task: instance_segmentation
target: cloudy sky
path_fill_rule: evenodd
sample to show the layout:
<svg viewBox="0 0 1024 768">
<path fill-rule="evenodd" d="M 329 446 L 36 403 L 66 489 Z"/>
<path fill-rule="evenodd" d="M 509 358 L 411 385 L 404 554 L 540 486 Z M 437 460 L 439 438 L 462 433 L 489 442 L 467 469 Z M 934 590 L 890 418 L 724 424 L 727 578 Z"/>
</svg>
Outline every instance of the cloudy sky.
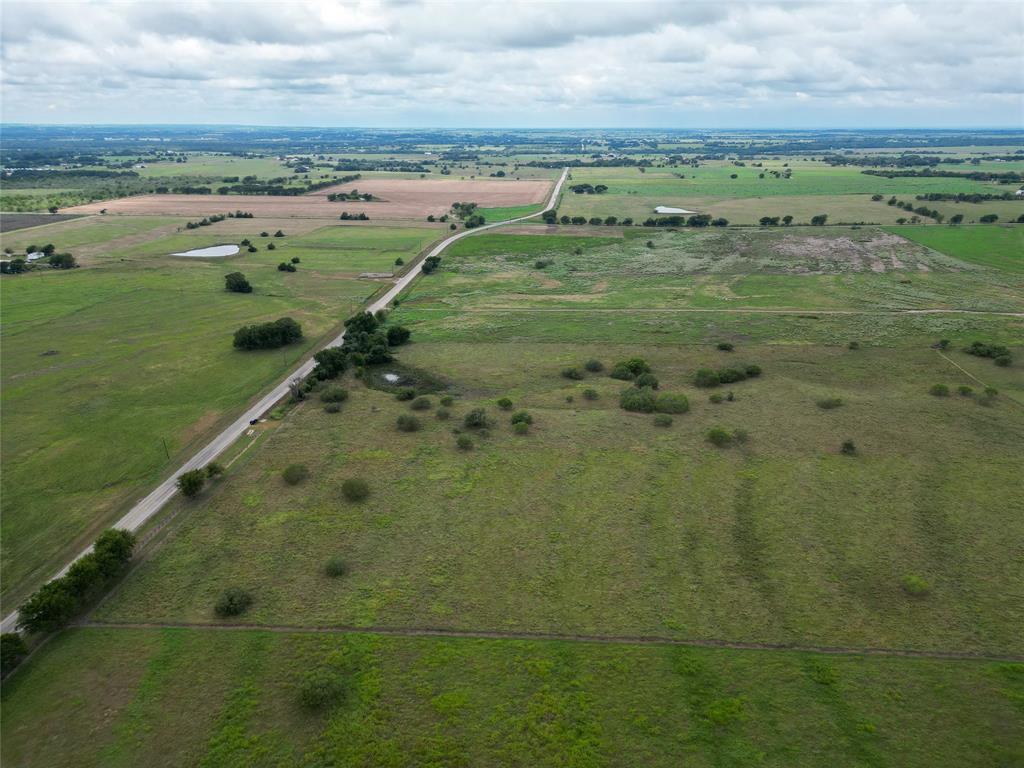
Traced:
<svg viewBox="0 0 1024 768">
<path fill-rule="evenodd" d="M 644 2 L 278 2 L 2 2 L 2 98 L 0 116 L 4 122 L 73 123 L 223 123 L 354 126 L 675 127 L 1024 127 L 1024 4 L 1017 0 L 977 2 Z"/>
</svg>

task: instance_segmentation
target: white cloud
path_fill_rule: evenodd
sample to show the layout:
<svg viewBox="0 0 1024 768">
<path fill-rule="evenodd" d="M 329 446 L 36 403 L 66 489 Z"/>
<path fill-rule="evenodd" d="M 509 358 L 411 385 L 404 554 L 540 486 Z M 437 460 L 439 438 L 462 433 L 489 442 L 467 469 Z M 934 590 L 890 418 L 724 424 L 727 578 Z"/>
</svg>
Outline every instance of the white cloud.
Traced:
<svg viewBox="0 0 1024 768">
<path fill-rule="evenodd" d="M 7 121 L 119 122 L 292 122 L 347 125 L 424 124 L 555 125 L 585 124 L 599 117 L 605 124 L 689 126 L 698 115 L 700 125 L 732 125 L 751 120 L 752 108 L 776 125 L 869 124 L 1024 125 L 1024 16 L 1017 1 L 961 2 L 633 2 L 325 2 L 13 2 L 2 4 L 2 118 Z"/>
</svg>

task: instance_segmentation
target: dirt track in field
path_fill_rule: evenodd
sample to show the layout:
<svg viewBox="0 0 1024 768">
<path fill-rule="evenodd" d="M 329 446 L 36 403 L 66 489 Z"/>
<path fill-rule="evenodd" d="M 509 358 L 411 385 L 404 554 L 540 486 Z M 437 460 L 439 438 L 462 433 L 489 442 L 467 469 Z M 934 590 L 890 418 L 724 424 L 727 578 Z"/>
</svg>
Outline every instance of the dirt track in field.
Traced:
<svg viewBox="0 0 1024 768">
<path fill-rule="evenodd" d="M 372 219 L 421 219 L 430 214 L 441 216 L 457 201 L 475 202 L 481 207 L 501 207 L 525 205 L 542 202 L 551 188 L 551 181 L 528 180 L 364 179 L 348 185 L 340 185 L 304 195 L 294 196 L 230 195 L 143 195 L 91 203 L 64 209 L 63 213 L 93 214 L 105 209 L 110 214 L 149 215 L 180 215 L 198 218 L 240 210 L 253 213 L 256 218 L 310 218 L 337 219 L 343 211 L 352 214 L 364 212 Z M 349 191 L 355 188 L 381 199 L 377 202 L 329 202 L 327 195 L 336 192 Z"/>
</svg>

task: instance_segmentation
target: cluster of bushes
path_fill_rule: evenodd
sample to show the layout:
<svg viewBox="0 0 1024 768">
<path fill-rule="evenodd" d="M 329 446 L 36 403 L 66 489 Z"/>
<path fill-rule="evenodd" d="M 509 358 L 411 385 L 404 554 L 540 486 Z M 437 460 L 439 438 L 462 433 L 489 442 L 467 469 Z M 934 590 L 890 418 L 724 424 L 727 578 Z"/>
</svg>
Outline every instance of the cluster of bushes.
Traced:
<svg viewBox="0 0 1024 768">
<path fill-rule="evenodd" d="M 649 218 L 643 222 L 643 226 L 648 227 L 679 227 L 684 226 L 697 228 L 711 226 L 723 227 L 728 225 L 728 220 L 724 218 L 713 218 L 708 214 L 696 214 L 688 217 L 681 215 L 674 215 L 665 217 Z"/>
<path fill-rule="evenodd" d="M 250 283 L 248 282 L 243 273 L 235 272 L 225 275 L 225 290 L 230 292 L 247 293 L 251 293 L 253 289 Z"/>
<path fill-rule="evenodd" d="M 894 206 L 900 209 L 917 214 L 917 215 L 931 218 L 940 223 L 944 220 L 943 214 L 937 210 L 932 210 L 925 206 L 919 206 L 915 207 L 913 203 L 899 200 L 894 196 L 887 201 L 888 206 Z M 873 196 L 872 199 L 880 199 L 880 196 Z M 961 215 L 959 220 L 963 220 Z"/>
<path fill-rule="evenodd" d="M 287 272 L 293 273 L 297 271 L 297 268 L 293 262 L 280 262 L 277 267 L 278 271 Z M 298 261 L 297 257 L 294 261 Z"/>
<path fill-rule="evenodd" d="M 389 362 L 392 358 L 390 348 L 406 343 L 411 336 L 411 331 L 401 326 L 382 327 L 387 315 L 382 311 L 375 315 L 367 312 L 357 314 L 345 321 L 346 332 L 342 346 L 324 349 L 314 354 L 315 365 L 305 385 L 308 391 L 323 381 L 333 379 L 345 372 L 350 363 L 358 367 Z M 347 394 L 339 400 L 324 399 L 334 389 L 328 389 L 320 396 L 326 402 L 340 403 Z"/>
<path fill-rule="evenodd" d="M 759 219 L 759 224 L 762 226 L 778 226 L 780 223 L 784 226 L 790 226 L 795 218 L 791 215 L 786 215 L 784 216 L 764 216 Z"/>
<path fill-rule="evenodd" d="M 220 476 L 224 472 L 224 468 L 216 462 L 212 462 L 205 467 L 200 469 L 195 469 L 184 472 L 178 477 L 177 484 L 178 490 L 187 498 L 191 498 L 197 495 L 203 488 L 208 479 L 213 479 Z"/>
<path fill-rule="evenodd" d="M 271 349 L 281 347 L 299 340 L 303 337 L 301 325 L 288 316 L 271 322 L 246 326 L 238 329 L 234 334 L 233 347 L 246 350 Z"/>
<path fill-rule="evenodd" d="M 422 270 L 423 274 L 430 274 L 435 272 L 441 261 L 441 256 L 429 256 L 424 259 L 422 266 Z"/>
<path fill-rule="evenodd" d="M 724 384 L 733 383 L 760 376 L 763 370 L 757 365 L 751 364 L 741 368 L 733 367 L 728 367 L 717 370 L 703 368 L 696 371 L 694 377 L 695 386 L 706 388 L 714 387 Z"/>
<path fill-rule="evenodd" d="M 351 192 L 347 192 L 332 193 L 327 195 L 328 201 L 333 202 L 358 201 L 364 201 L 368 202 L 373 201 L 374 197 L 369 193 L 359 193 L 357 189 L 353 189 Z"/>
<path fill-rule="evenodd" d="M 718 426 L 710 428 L 706 434 L 706 440 L 716 447 L 728 447 L 733 445 L 746 443 L 748 439 L 748 435 L 746 431 L 742 429 L 735 430 L 731 433 L 723 428 Z"/>
<path fill-rule="evenodd" d="M 339 220 L 353 220 L 368 221 L 369 219 L 368 215 L 364 211 L 357 214 L 351 214 L 347 212 L 343 212 L 339 217 Z"/>
<path fill-rule="evenodd" d="M 217 616 L 221 618 L 227 618 L 240 615 L 249 609 L 252 603 L 253 599 L 250 593 L 240 588 L 234 587 L 226 590 L 217 601 L 214 607 L 214 611 Z"/>
<path fill-rule="evenodd" d="M 224 220 L 229 216 L 218 214 L 217 215 L 213 215 L 194 222 L 191 221 L 186 223 L 185 227 L 190 230 L 211 225 Z"/>
<path fill-rule="evenodd" d="M 601 194 L 607 191 L 608 187 L 602 184 L 592 185 L 584 183 L 582 184 L 577 184 L 570 187 L 571 191 L 577 194 Z"/>
<path fill-rule="evenodd" d="M 593 226 L 633 226 L 633 219 L 628 217 L 624 218 L 620 221 L 616 216 L 609 216 L 605 218 L 597 217 L 588 218 L 583 216 L 573 216 L 563 215 L 559 218 L 559 222 L 564 225 L 582 225 L 589 224 Z M 554 211 L 549 219 L 545 216 L 545 220 L 554 223 Z"/>
<path fill-rule="evenodd" d="M 30 633 L 55 631 L 65 625 L 81 612 L 111 581 L 121 574 L 131 559 L 136 540 L 131 532 L 112 528 L 104 532 L 95 542 L 92 551 L 75 561 L 64 576 L 44 584 L 19 608 L 18 627 Z"/>
<path fill-rule="evenodd" d="M 635 387 L 625 389 L 620 395 L 620 407 L 627 411 L 645 413 L 657 413 L 677 414 L 686 413 L 689 409 L 688 399 L 684 394 L 662 393 L 657 393 L 650 387 Z"/>
<path fill-rule="evenodd" d="M 993 359 L 994 364 L 1004 367 L 1008 366 L 1012 363 L 1012 359 L 1009 349 L 1004 346 L 975 341 L 963 350 L 968 354 L 981 357 Z"/>
</svg>

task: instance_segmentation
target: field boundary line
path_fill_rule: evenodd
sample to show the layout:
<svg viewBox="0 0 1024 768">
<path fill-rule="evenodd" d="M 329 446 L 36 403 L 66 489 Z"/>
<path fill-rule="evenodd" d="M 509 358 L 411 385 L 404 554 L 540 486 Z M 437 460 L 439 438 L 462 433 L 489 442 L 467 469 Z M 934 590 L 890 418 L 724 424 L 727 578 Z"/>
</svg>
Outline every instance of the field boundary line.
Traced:
<svg viewBox="0 0 1024 768">
<path fill-rule="evenodd" d="M 936 314 L 965 314 L 1016 317 L 1024 318 L 1024 312 L 1014 312 L 956 309 L 856 310 L 832 309 L 782 309 L 760 308 L 644 308 L 622 307 L 601 308 L 569 307 L 500 307 L 478 308 L 419 307 L 406 303 L 405 308 L 425 312 L 501 313 L 506 312 L 557 313 L 563 312 L 580 313 L 725 313 L 748 314 L 773 314 L 802 316 L 811 315 L 913 315 Z"/>
<path fill-rule="evenodd" d="M 75 628 L 110 629 L 182 629 L 204 631 L 259 631 L 289 634 L 359 634 L 404 637 L 418 637 L 569 642 L 616 645 L 662 645 L 739 650 L 788 651 L 832 655 L 851 655 L 1001 662 L 1024 662 L 1024 654 L 998 654 L 979 652 L 874 647 L 807 645 L 793 643 L 766 643 L 696 638 L 677 638 L 653 635 L 602 635 L 524 631 L 478 630 L 461 630 L 426 627 L 386 627 L 376 626 L 358 627 L 345 625 L 317 626 L 264 624 L 216 624 L 181 622 L 126 622 L 85 620 L 68 625 Z"/>
</svg>

